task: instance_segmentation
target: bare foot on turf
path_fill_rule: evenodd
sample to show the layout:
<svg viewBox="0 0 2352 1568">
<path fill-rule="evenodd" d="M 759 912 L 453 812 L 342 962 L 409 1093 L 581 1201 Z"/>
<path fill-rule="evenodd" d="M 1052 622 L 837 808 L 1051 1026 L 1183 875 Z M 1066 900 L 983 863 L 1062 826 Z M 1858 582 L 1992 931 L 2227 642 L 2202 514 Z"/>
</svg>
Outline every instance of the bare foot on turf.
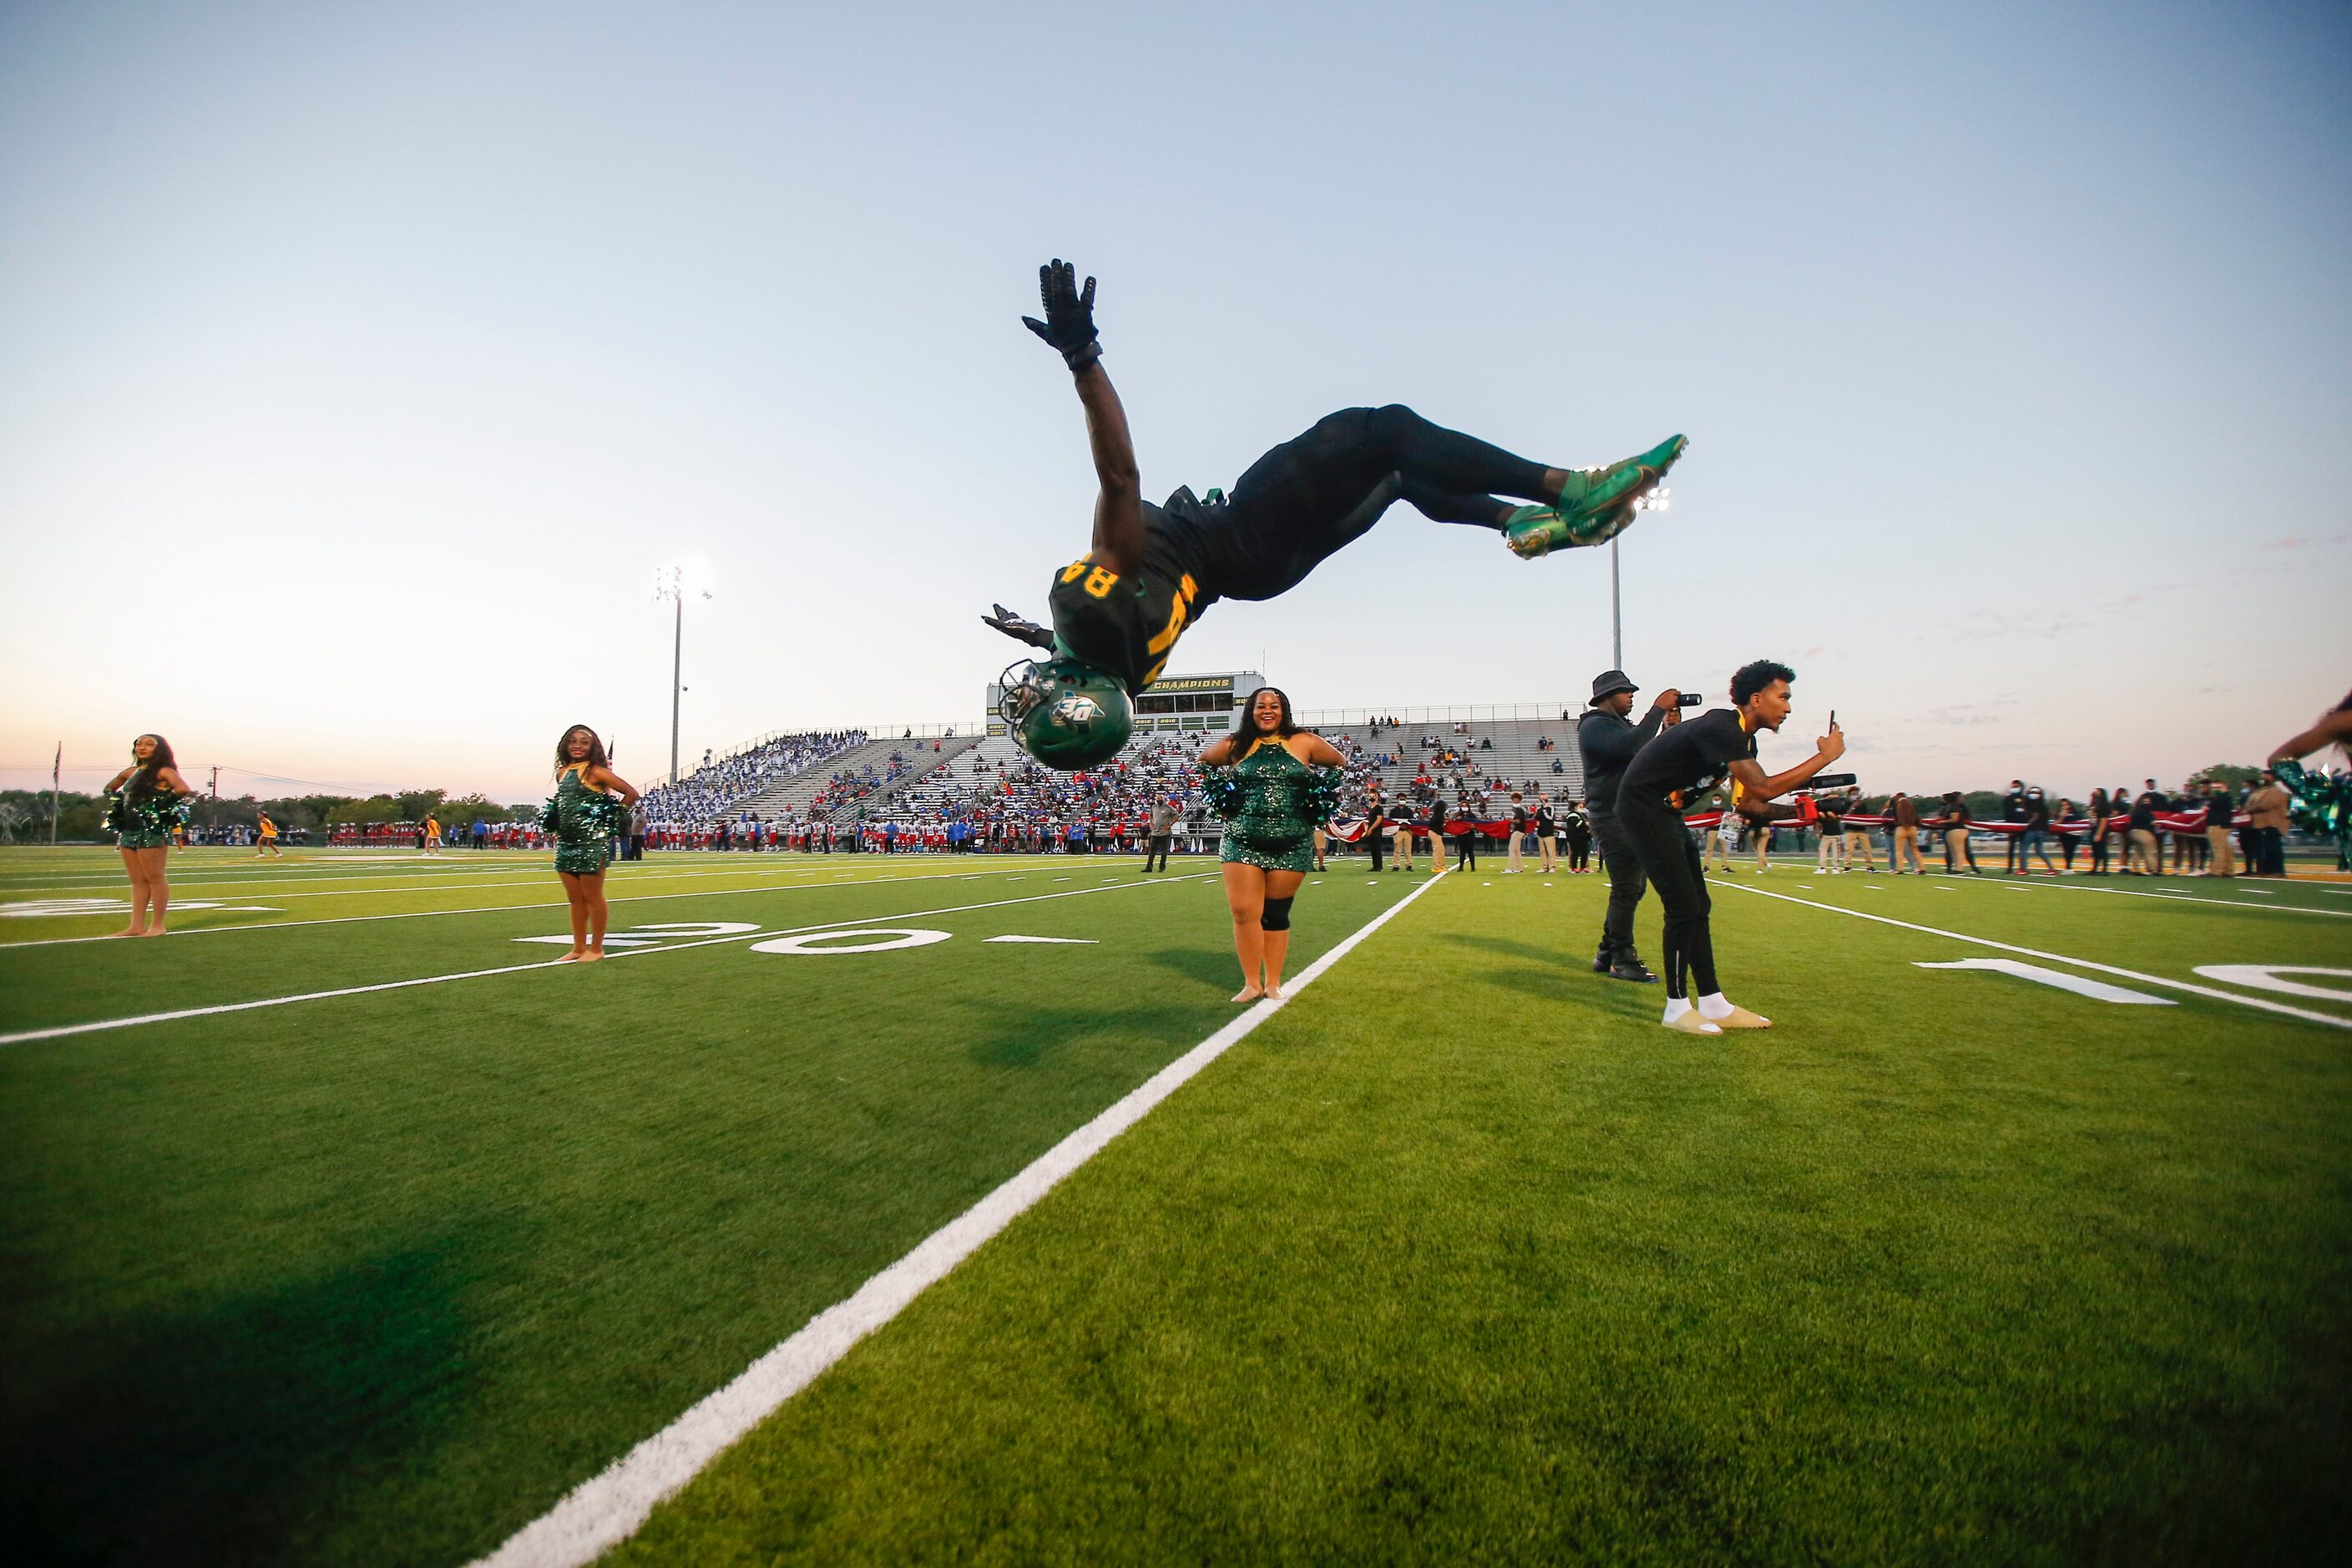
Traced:
<svg viewBox="0 0 2352 1568">
<path fill-rule="evenodd" d="M 604 960 L 606 955 L 601 948 L 593 948 L 579 956 L 578 962 L 584 963 L 591 963 Z"/>
<path fill-rule="evenodd" d="M 151 926 L 147 931 L 136 934 L 147 937 L 159 937 L 166 933 L 166 928 L 161 924 Z"/>
<path fill-rule="evenodd" d="M 127 927 L 122 930 L 108 934 L 110 938 L 137 937 L 146 934 L 142 929 L 131 927 Z"/>
<path fill-rule="evenodd" d="M 1264 994 L 1258 987 L 1245 985 L 1244 989 L 1237 993 L 1232 999 L 1234 1004 L 1255 1002 Z"/>
<path fill-rule="evenodd" d="M 575 949 L 568 952 L 554 962 L 560 963 L 583 962 L 584 949 Z"/>
<path fill-rule="evenodd" d="M 1265 987 L 1264 994 L 1268 999 L 1283 999 L 1284 994 L 1278 984 L 1271 984 Z"/>
</svg>

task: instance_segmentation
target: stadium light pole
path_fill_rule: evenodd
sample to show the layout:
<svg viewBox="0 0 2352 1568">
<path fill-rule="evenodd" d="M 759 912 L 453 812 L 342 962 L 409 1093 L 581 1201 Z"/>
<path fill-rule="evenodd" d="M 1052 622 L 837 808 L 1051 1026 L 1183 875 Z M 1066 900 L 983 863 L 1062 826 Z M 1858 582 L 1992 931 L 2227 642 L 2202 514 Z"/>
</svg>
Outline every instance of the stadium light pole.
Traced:
<svg viewBox="0 0 2352 1568">
<path fill-rule="evenodd" d="M 673 717 L 669 782 L 675 785 L 678 777 L 681 701 L 682 696 L 682 631 L 684 602 L 693 594 L 708 600 L 712 595 L 702 585 L 700 571 L 691 569 L 688 563 L 678 563 L 656 568 L 655 601 L 669 600 L 674 605 Z"/>
<path fill-rule="evenodd" d="M 1611 567 L 1612 647 L 1612 669 L 1622 669 L 1622 611 L 1618 542 L 1613 537 L 1611 542 Z"/>
<path fill-rule="evenodd" d="M 1612 651 L 1612 668 L 1621 671 L 1624 668 L 1622 650 L 1622 604 L 1619 566 L 1618 540 L 1612 536 L 1611 542 Z M 1663 486 L 1634 502 L 1635 510 L 1662 511 L 1670 509 L 1670 491 Z"/>
</svg>

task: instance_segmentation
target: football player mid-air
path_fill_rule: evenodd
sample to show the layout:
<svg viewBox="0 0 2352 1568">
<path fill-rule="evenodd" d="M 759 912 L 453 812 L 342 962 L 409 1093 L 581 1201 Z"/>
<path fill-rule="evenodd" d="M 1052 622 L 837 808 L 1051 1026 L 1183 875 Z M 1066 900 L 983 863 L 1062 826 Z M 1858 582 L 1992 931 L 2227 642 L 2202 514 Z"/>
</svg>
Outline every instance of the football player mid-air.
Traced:
<svg viewBox="0 0 2352 1568">
<path fill-rule="evenodd" d="M 1040 268 L 1045 321 L 1024 317 L 1024 324 L 1065 357 L 1083 407 L 1099 486 L 1090 552 L 1060 570 L 1048 593 L 1051 630 L 997 605 L 986 623 L 1045 653 L 1005 670 L 999 710 L 1019 745 L 1044 765 L 1069 771 L 1098 764 L 1118 752 L 1132 731 L 1132 700 L 1159 677 L 1182 632 L 1220 598 L 1267 601 L 1297 586 L 1319 563 L 1369 531 L 1399 498 L 1434 521 L 1494 530 L 1523 559 L 1607 541 L 1624 529 L 1687 445 L 1679 434 L 1640 455 L 1592 470 L 1549 468 L 1430 422 L 1402 405 L 1341 409 L 1261 457 L 1236 481 L 1230 498 L 1213 489 L 1204 500 L 1181 487 L 1160 507 L 1142 500 L 1135 452 L 1121 403 L 1102 366 L 1093 313 L 1095 279 L 1078 286 L 1074 267 L 1057 259 Z"/>
</svg>

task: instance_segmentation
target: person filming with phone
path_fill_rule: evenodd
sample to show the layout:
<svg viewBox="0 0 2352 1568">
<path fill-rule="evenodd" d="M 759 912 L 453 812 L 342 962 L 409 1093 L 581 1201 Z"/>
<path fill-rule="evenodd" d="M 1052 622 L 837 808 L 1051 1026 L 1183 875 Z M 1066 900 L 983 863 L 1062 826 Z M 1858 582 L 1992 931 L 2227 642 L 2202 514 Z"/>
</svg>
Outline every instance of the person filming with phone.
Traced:
<svg viewBox="0 0 2352 1568">
<path fill-rule="evenodd" d="M 1594 679 L 1589 710 L 1580 717 L 1577 734 L 1586 786 L 1586 809 L 1611 886 L 1602 933 L 1593 963 L 1594 972 L 1635 983 L 1655 983 L 1657 977 L 1641 961 L 1633 941 L 1633 919 L 1645 885 L 1642 863 L 1614 816 L 1620 780 L 1639 752 L 1664 729 L 1676 725 L 1686 696 L 1671 688 L 1660 692 L 1638 725 L 1628 718 L 1638 689 L 1621 670 L 1611 669 Z"/>
<path fill-rule="evenodd" d="M 1771 1021 L 1727 1000 L 1717 979 L 1709 924 L 1711 904 L 1695 845 L 1682 816 L 1683 802 L 1728 777 L 1735 808 L 1762 805 L 1810 781 L 1843 753 L 1845 742 L 1833 711 L 1813 757 L 1791 769 L 1768 776 L 1756 761 L 1758 732 L 1780 728 L 1791 710 L 1792 669 L 1772 660 L 1758 660 L 1736 671 L 1729 688 L 1733 708 L 1711 710 L 1649 741 L 1625 769 L 1619 783 L 1612 814 L 1631 842 L 1664 908 L 1666 996 L 1664 1026 L 1686 1033 L 1716 1036 L 1727 1028 L 1768 1028 Z"/>
</svg>

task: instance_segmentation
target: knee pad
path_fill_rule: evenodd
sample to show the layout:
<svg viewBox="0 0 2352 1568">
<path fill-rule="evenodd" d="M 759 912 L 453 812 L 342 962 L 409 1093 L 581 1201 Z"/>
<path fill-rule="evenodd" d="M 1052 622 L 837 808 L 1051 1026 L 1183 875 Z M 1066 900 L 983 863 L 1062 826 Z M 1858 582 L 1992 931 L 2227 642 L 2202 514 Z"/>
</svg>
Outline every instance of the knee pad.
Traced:
<svg viewBox="0 0 2352 1568">
<path fill-rule="evenodd" d="M 1290 927 L 1290 912 L 1294 898 L 1265 899 L 1260 924 L 1263 931 L 1287 931 Z"/>
</svg>

